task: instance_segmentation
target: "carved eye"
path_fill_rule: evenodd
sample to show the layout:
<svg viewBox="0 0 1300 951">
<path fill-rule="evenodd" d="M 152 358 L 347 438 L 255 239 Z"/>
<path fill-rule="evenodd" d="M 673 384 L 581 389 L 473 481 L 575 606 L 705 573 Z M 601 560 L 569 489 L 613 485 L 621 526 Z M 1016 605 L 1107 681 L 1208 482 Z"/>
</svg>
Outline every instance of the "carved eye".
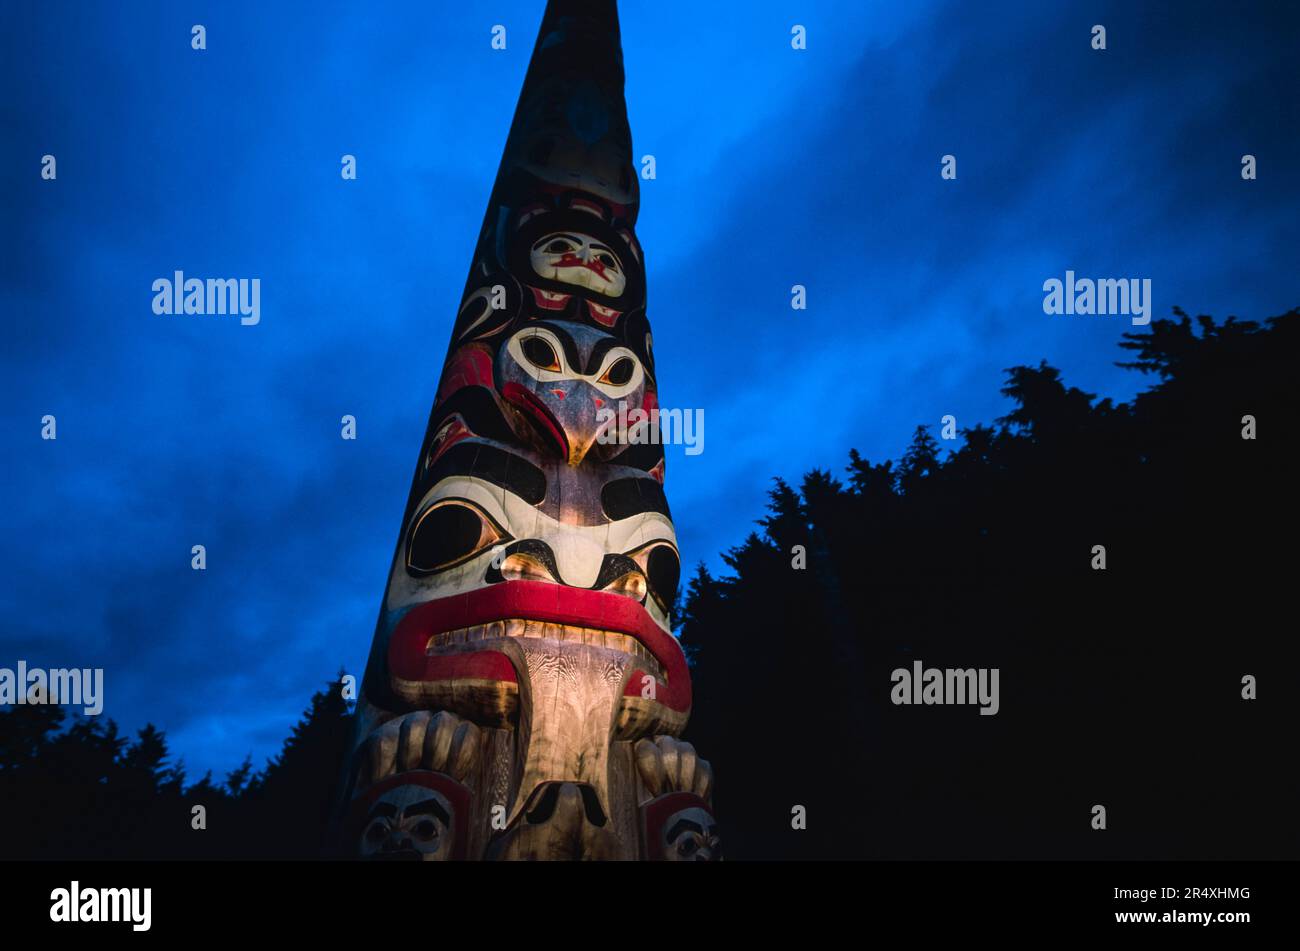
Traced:
<svg viewBox="0 0 1300 951">
<path fill-rule="evenodd" d="M 470 503 L 462 500 L 445 500 L 436 504 L 420 516 L 411 533 L 407 556 L 407 570 L 414 575 L 427 575 L 462 563 L 503 538 L 506 534 L 491 519 Z"/>
<path fill-rule="evenodd" d="M 539 369 L 554 372 L 561 372 L 561 367 L 554 349 L 546 339 L 540 336 L 531 336 L 521 342 L 521 349 L 525 357 Z"/>
<path fill-rule="evenodd" d="M 602 252 L 595 255 L 596 260 L 609 269 L 617 271 L 620 263 L 611 254 Z"/>
<path fill-rule="evenodd" d="M 626 384 L 632 377 L 634 366 L 633 362 L 630 358 L 624 357 L 615 361 L 606 371 L 600 379 L 600 382 L 612 385 L 619 386 Z"/>
<path fill-rule="evenodd" d="M 556 254 L 562 254 L 575 250 L 576 245 L 567 239 L 561 238 L 550 241 L 544 249 L 545 253 Z"/>
<path fill-rule="evenodd" d="M 388 829 L 386 824 L 381 820 L 372 821 L 365 831 L 365 837 L 371 844 L 377 844 L 383 841 L 388 835 Z"/>
<path fill-rule="evenodd" d="M 428 841 L 436 838 L 438 833 L 437 826 L 433 820 L 427 818 L 420 821 L 414 828 L 413 833 L 416 837 L 424 841 Z"/>
</svg>

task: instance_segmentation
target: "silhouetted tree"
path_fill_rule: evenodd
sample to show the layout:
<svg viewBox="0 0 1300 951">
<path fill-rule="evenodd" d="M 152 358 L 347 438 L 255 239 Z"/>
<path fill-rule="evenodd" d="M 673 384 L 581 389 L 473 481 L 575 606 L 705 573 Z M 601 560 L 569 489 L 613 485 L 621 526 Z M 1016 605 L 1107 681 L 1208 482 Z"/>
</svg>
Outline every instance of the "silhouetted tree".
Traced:
<svg viewBox="0 0 1300 951">
<path fill-rule="evenodd" d="M 1270 703 L 1241 701 L 1243 674 L 1300 669 L 1295 637 L 1282 631 L 1294 562 L 1297 470 L 1287 427 L 1295 413 L 1299 315 L 1295 310 L 1262 324 L 1174 313 L 1120 344 L 1137 358 L 1121 365 L 1157 376 L 1157 385 L 1120 405 L 1067 385 L 1053 366 L 1010 367 L 1003 393 L 1014 405 L 995 425 L 967 428 L 946 459 L 926 426 L 920 426 L 900 462 L 873 464 L 851 449 L 845 485 L 814 469 L 797 490 L 777 479 L 760 530 L 723 556 L 730 574 L 715 578 L 701 566 L 688 586 L 681 614 L 683 643 L 692 647 L 696 702 L 687 735 L 716 766 L 718 808 L 732 857 L 1248 857 L 1284 855 L 1300 828 L 1291 798 L 1294 756 L 1279 746 L 1298 723 L 1296 694 L 1275 681 Z M 999 667 L 1002 710 L 994 718 L 952 707 L 896 706 L 890 701 L 891 673 L 920 659 L 926 667 Z M 1104 836 L 1091 834 L 1088 809 L 1110 801 L 1124 819 Z M 794 805 L 808 809 L 808 830 L 790 829 Z M 808 570 L 792 567 L 789 551 L 807 545 Z M 1267 436 L 1241 438 L 1247 414 Z M 1107 568 L 1092 570 L 1095 545 L 1106 546 Z"/>
<path fill-rule="evenodd" d="M 310 858 L 319 854 L 326 814 L 345 750 L 350 710 L 336 682 L 314 695 L 308 709 L 277 757 L 256 773 L 249 758 L 228 774 L 225 784 L 215 784 L 210 773 L 186 789 L 183 764 L 170 764 L 166 736 L 151 723 L 140 730 L 132 743 L 120 736 L 114 721 L 78 716 L 65 731 L 66 711 L 55 705 L 19 705 L 0 711 L 0 833 L 5 858 Z M 204 810 L 204 828 L 194 828 L 194 806 Z"/>
</svg>

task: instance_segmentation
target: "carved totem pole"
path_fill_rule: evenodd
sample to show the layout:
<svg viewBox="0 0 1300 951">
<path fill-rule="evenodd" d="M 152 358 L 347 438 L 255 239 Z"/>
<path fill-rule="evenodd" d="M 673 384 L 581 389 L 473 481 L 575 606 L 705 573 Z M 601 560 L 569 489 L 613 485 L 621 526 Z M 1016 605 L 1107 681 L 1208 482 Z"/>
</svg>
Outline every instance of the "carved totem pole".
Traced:
<svg viewBox="0 0 1300 951">
<path fill-rule="evenodd" d="M 658 408 L 642 254 L 634 232 L 639 191 L 623 94 L 623 71 L 615 0 L 549 0 L 481 230 L 414 478 L 357 708 L 357 729 L 344 792 L 343 848 L 364 858 L 459 859 L 718 859 L 721 845 L 711 807 L 712 770 L 679 736 L 691 710 L 691 685 L 684 655 L 669 626 L 681 565 L 663 488 L 664 458 L 661 445 L 611 441 L 610 418 L 618 411 Z"/>
</svg>

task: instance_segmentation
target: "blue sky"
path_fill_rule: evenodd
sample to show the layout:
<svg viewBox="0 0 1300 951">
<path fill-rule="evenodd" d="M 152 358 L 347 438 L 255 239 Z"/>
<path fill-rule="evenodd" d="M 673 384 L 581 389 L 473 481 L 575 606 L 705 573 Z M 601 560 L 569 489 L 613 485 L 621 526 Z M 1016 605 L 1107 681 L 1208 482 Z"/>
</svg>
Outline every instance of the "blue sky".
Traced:
<svg viewBox="0 0 1300 951">
<path fill-rule="evenodd" d="M 0 516 L 0 665 L 105 667 L 106 713 L 130 729 L 157 722 L 194 777 L 272 755 L 316 688 L 342 667 L 361 672 L 457 301 L 541 14 L 541 3 L 19 3 L 0 13 L 0 241 L 0 436 L 6 504 Z M 663 405 L 705 410 L 705 453 L 669 449 L 667 487 L 687 568 L 741 541 L 761 512 L 771 477 L 844 466 L 851 445 L 875 461 L 899 455 L 916 425 L 952 412 L 963 426 L 1004 414 L 1002 368 L 1046 359 L 1086 391 L 1126 399 L 1144 381 L 1112 366 L 1127 319 L 1044 316 L 1042 281 L 1065 275 L 1151 278 L 1156 317 L 1172 308 L 1259 320 L 1298 304 L 1296 15 L 1280 4 L 754 2 L 702 14 L 698 3 L 642 1 L 621 11 L 634 150 L 655 155 L 658 179 L 643 184 L 640 222 Z M 261 278 L 261 324 L 153 315 L 151 283 L 181 268 L 190 276 Z M 1241 181 L 1241 154 L 1258 156 L 1259 180 Z M 338 438 L 343 413 L 358 417 L 358 441 Z M 342 154 L 357 155 L 358 180 L 339 178 Z M 191 545 L 207 546 L 208 570 L 190 570 Z M 808 287 L 808 310 L 790 309 L 791 285 Z M 207 26 L 207 51 L 189 48 L 193 23 Z M 58 417 L 58 440 L 39 439 L 44 414 Z M 1089 48 L 1092 24 L 1107 26 L 1107 50 Z M 58 179 L 40 179 L 41 155 L 56 155 Z M 794 23 L 807 26 L 808 50 L 790 49 Z M 940 180 L 943 154 L 957 156 L 957 180 Z M 507 50 L 490 49 L 490 29 L 507 26 Z"/>
</svg>

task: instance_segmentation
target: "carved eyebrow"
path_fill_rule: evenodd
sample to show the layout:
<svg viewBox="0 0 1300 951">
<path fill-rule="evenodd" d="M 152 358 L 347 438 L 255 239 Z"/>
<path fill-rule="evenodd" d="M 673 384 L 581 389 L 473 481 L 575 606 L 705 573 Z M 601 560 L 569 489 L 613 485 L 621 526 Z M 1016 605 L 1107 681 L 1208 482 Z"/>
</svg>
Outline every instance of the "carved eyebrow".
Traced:
<svg viewBox="0 0 1300 951">
<path fill-rule="evenodd" d="M 544 236 L 537 241 L 534 247 L 548 243 L 558 238 L 562 238 L 581 243 L 581 238 L 575 234 L 564 232 L 556 232 Z"/>
<path fill-rule="evenodd" d="M 394 818 L 397 812 L 396 808 L 393 804 L 381 801 L 374 804 L 371 809 L 368 815 L 368 819 L 373 819 L 379 817 Z"/>
<path fill-rule="evenodd" d="M 521 457 L 495 446 L 481 442 L 465 441 L 452 446 L 433 467 L 426 480 L 427 484 L 432 485 L 449 476 L 458 475 L 474 477 L 508 490 L 532 506 L 542 502 L 546 495 L 547 480 L 544 471 Z"/>
<path fill-rule="evenodd" d="M 671 519 L 668 505 L 661 486 L 652 478 L 631 477 L 613 480 L 605 485 L 601 493 L 602 508 L 610 519 L 617 521 L 643 512 L 656 512 Z"/>
<path fill-rule="evenodd" d="M 640 470 L 647 473 L 654 469 L 656 465 L 664 459 L 664 452 L 662 444 L 658 442 L 652 443 L 634 443 L 629 445 L 620 453 L 610 460 L 611 465 L 623 466 Z M 644 478 L 653 478 L 648 475 Z"/>
<path fill-rule="evenodd" d="M 436 798 L 430 798 L 407 807 L 404 814 L 408 817 L 419 815 L 431 814 L 442 821 L 444 825 L 451 826 L 451 818 Z"/>
<path fill-rule="evenodd" d="M 680 832 L 684 830 L 697 832 L 702 835 L 706 834 L 704 828 L 694 821 L 687 819 L 681 819 L 672 826 L 666 834 L 666 838 L 670 841 L 676 839 Z"/>
</svg>

